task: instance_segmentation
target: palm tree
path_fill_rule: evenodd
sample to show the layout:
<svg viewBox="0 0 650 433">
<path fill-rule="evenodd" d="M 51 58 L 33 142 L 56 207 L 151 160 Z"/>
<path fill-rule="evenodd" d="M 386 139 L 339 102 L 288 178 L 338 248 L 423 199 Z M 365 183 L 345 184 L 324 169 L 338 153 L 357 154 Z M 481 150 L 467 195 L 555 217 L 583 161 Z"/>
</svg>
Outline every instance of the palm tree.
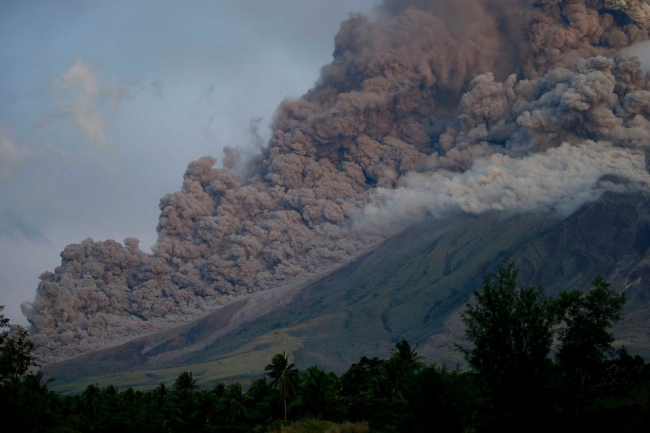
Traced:
<svg viewBox="0 0 650 433">
<path fill-rule="evenodd" d="M 289 363 L 288 356 L 284 352 L 281 354 L 276 354 L 272 359 L 270 364 L 265 367 L 265 372 L 271 379 L 271 386 L 277 389 L 283 399 L 284 405 L 284 419 L 287 420 L 287 398 L 295 394 L 296 386 L 298 379 L 298 370 L 295 368 L 294 363 Z"/>
<path fill-rule="evenodd" d="M 218 398 L 219 398 L 223 397 L 225 390 L 225 385 L 222 383 L 217 383 L 219 384 L 215 385 L 211 392 Z"/>
<path fill-rule="evenodd" d="M 233 383 L 227 387 L 224 394 L 231 417 L 231 422 L 234 423 L 238 420 L 242 424 L 247 415 L 247 411 L 248 407 L 245 405 L 250 401 L 250 397 L 247 396 L 242 392 L 241 383 Z"/>
<path fill-rule="evenodd" d="M 278 418 L 277 414 L 281 413 L 282 409 L 281 397 L 275 388 L 268 382 L 266 377 L 261 377 L 253 383 L 246 393 L 255 402 L 255 413 L 258 419 L 272 420 Z"/>
<path fill-rule="evenodd" d="M 373 384 L 376 392 L 388 401 L 398 400 L 402 399 L 401 390 L 405 381 L 409 374 L 413 371 L 414 365 L 403 359 L 402 357 L 393 355 L 388 361 L 384 362 L 381 368 L 381 373 L 374 378 Z"/>
<path fill-rule="evenodd" d="M 88 385 L 82 395 L 85 402 L 92 404 L 93 410 L 93 418 L 96 414 L 96 406 L 95 401 L 100 395 L 101 391 L 98 384 L 92 384 Z"/>
<path fill-rule="evenodd" d="M 172 426 L 182 424 L 185 422 L 182 418 L 182 412 L 180 408 L 174 404 L 166 403 L 163 407 L 161 411 L 163 415 L 163 427 L 167 427 L 167 431 L 171 433 Z"/>
<path fill-rule="evenodd" d="M 392 355 L 398 357 L 404 361 L 410 368 L 417 370 L 425 366 L 423 362 L 421 362 L 425 359 L 416 352 L 417 346 L 412 349 L 406 339 L 404 339 L 397 343 L 396 344 L 396 348 L 391 351 Z"/>
<path fill-rule="evenodd" d="M 191 372 L 182 372 L 177 378 L 174 383 L 174 390 L 178 391 L 182 395 L 189 397 L 199 388 L 196 384 L 196 380 L 194 380 Z"/>
<path fill-rule="evenodd" d="M 302 390 L 301 394 L 305 402 L 309 412 L 317 419 L 321 418 L 336 397 L 338 385 L 338 381 L 336 375 L 332 373 L 327 374 L 321 369 L 313 365 L 307 369 L 303 376 Z"/>
<path fill-rule="evenodd" d="M 114 397 L 118 395 L 118 389 L 117 387 L 113 385 L 108 385 L 103 391 L 104 395 L 111 397 Z"/>
<path fill-rule="evenodd" d="M 217 408 L 219 399 L 215 394 L 206 390 L 204 390 L 199 392 L 195 398 L 197 410 L 196 413 L 198 415 L 200 414 L 205 421 L 206 424 L 209 424 L 217 413 L 219 408 Z"/>
<path fill-rule="evenodd" d="M 43 382 L 43 374 L 41 369 L 34 374 L 27 375 L 24 380 L 24 383 L 27 388 L 28 389 L 39 394 L 44 395 L 48 393 L 48 385 L 56 379 L 52 378 L 49 378 Z"/>
<path fill-rule="evenodd" d="M 139 425 L 146 426 L 154 426 L 159 425 L 171 427 L 167 425 L 167 421 L 166 414 L 160 409 L 164 409 L 156 402 L 149 402 L 143 406 L 142 410 L 138 413 L 137 418 L 139 421 Z"/>
<path fill-rule="evenodd" d="M 160 405 L 164 404 L 169 395 L 170 391 L 169 389 L 164 382 L 162 382 L 153 390 L 153 394 L 155 397 L 159 405 Z"/>
</svg>

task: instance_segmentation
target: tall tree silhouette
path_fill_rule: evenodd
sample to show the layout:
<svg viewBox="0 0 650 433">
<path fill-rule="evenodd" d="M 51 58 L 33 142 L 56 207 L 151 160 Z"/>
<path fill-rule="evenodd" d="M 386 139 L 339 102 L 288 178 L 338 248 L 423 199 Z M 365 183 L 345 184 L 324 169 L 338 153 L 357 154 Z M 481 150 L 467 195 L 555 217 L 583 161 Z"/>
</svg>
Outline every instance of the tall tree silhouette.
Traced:
<svg viewBox="0 0 650 433">
<path fill-rule="evenodd" d="M 271 386 L 275 387 L 283 398 L 284 406 L 284 419 L 287 420 L 287 399 L 295 394 L 298 381 L 298 370 L 295 368 L 294 363 L 289 363 L 288 356 L 284 352 L 281 354 L 277 354 L 272 358 L 271 363 L 266 366 L 265 369 L 266 374 L 271 378 Z"/>
<path fill-rule="evenodd" d="M 612 347 L 614 337 L 610 329 L 616 322 L 620 321 L 625 298 L 624 294 L 617 294 L 602 277 L 598 276 L 592 282 L 592 289 L 585 293 L 574 290 L 570 292 L 562 292 L 557 299 L 553 301 L 553 310 L 556 319 L 560 324 L 557 330 L 559 345 L 556 355 L 556 359 L 566 375 L 571 386 L 568 393 L 572 395 L 577 411 L 586 404 L 586 400 L 590 398 L 591 390 L 595 381 L 599 381 L 605 373 L 607 359 L 615 353 Z"/>
<path fill-rule="evenodd" d="M 517 288 L 517 271 L 514 263 L 504 262 L 495 275 L 486 276 L 481 290 L 474 291 L 475 303 L 468 302 L 462 318 L 466 325 L 466 337 L 474 346 L 470 348 L 458 346 L 459 350 L 483 383 L 491 397 L 493 407 L 491 411 L 507 423 L 532 417 L 541 418 L 533 424 L 541 428 L 545 390 L 551 363 L 549 355 L 553 337 L 553 316 L 549 301 L 540 288 Z"/>
</svg>

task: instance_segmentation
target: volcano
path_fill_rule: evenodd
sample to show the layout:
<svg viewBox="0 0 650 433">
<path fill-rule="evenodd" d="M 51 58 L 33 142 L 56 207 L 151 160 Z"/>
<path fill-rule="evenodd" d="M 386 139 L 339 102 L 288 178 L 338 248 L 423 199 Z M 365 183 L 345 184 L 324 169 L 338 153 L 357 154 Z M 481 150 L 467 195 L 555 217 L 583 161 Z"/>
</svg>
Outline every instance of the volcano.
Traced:
<svg viewBox="0 0 650 433">
<path fill-rule="evenodd" d="M 385 0 L 375 20 L 355 14 L 340 26 L 331 63 L 323 67 L 319 81 L 302 98 L 281 102 L 272 125 L 273 136 L 258 156 L 238 164 L 227 154 L 223 169 L 211 155 L 189 163 L 181 190 L 161 198 L 157 242 L 148 254 L 134 237 L 121 242 L 88 240 L 65 247 L 60 267 L 42 274 L 34 301 L 23 305 L 37 354 L 63 387 L 104 373 L 118 374 L 126 384 L 150 384 L 182 368 L 195 368 L 202 380 L 255 375 L 273 353 L 284 350 L 293 354 L 299 366 L 315 363 L 339 371 L 362 355 L 385 355 L 394 342 L 405 338 L 418 345 L 428 360 L 453 364 L 461 360 L 453 348 L 463 335 L 458 313 L 485 276 L 508 257 L 519 266 L 521 285 L 542 285 L 550 294 L 569 289 L 585 290 L 597 274 L 628 294 L 627 317 L 618 330 L 620 343 L 647 356 L 648 200 L 650 181 L 645 154 L 650 141 L 650 82 L 640 61 L 624 49 L 649 39 L 650 7 L 645 1 L 589 0 Z"/>
<path fill-rule="evenodd" d="M 406 338 L 430 361 L 453 367 L 464 362 L 454 345 L 464 343 L 464 326 L 459 315 L 473 291 L 481 287 L 483 278 L 508 258 L 518 265 L 520 285 L 541 285 L 550 296 L 562 290 L 587 290 L 596 274 L 605 277 L 615 289 L 626 294 L 625 319 L 614 329 L 618 345 L 624 345 L 631 351 L 650 358 L 650 193 L 606 193 L 594 202 L 585 205 L 565 219 L 532 213 L 506 217 L 497 213 L 469 217 L 451 227 L 425 221 L 413 225 L 388 239 L 372 251 L 318 279 L 253 295 L 236 301 L 202 318 L 183 326 L 48 366 L 43 371 L 57 378 L 56 387 L 73 390 L 94 381 L 132 386 L 154 386 L 163 381 L 172 381 L 181 371 L 192 370 L 201 383 L 208 384 L 230 378 L 254 378 L 263 373 L 263 367 L 273 355 L 284 351 L 291 354 L 300 369 L 315 365 L 341 373 L 361 356 L 386 356 L 397 341 Z"/>
</svg>

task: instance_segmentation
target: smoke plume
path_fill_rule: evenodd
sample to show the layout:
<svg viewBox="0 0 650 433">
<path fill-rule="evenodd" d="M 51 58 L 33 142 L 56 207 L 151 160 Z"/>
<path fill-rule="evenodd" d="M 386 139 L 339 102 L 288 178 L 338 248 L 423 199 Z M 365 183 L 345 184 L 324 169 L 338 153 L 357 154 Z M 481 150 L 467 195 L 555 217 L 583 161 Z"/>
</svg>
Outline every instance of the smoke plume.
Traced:
<svg viewBox="0 0 650 433">
<path fill-rule="evenodd" d="M 408 1 L 386 0 L 376 22 L 358 14 L 343 23 L 336 37 L 332 63 L 323 67 L 319 81 L 301 99 L 282 102 L 272 123 L 273 136 L 260 155 L 248 161 L 243 177 L 227 169 L 237 166 L 237 151 L 228 148 L 223 168 L 215 168 L 216 158 L 204 157 L 188 164 L 181 190 L 161 198 L 157 242 L 151 255 L 140 251 L 137 240 L 95 242 L 91 239 L 64 248 L 61 266 L 42 275 L 34 303 L 23 305 L 39 355 L 48 362 L 159 329 L 174 320 L 184 320 L 244 294 L 276 287 L 288 281 L 328 269 L 375 245 L 383 237 L 359 228 L 380 227 L 375 233 L 392 233 L 408 222 L 426 215 L 452 219 L 458 212 L 525 211 L 541 206 L 564 214 L 608 188 L 622 187 L 598 179 L 609 172 L 631 179 L 628 185 L 648 188 L 643 153 L 649 137 L 650 86 L 636 58 L 618 51 L 634 43 L 648 39 L 647 5 L 641 0 L 414 0 Z"/>
</svg>

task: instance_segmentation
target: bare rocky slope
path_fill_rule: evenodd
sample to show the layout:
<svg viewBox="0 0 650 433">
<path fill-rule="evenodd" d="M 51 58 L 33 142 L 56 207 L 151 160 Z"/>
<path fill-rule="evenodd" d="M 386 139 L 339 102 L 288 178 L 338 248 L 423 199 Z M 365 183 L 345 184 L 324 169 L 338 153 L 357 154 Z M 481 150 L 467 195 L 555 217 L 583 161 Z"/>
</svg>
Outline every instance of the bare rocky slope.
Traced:
<svg viewBox="0 0 650 433">
<path fill-rule="evenodd" d="M 607 193 L 562 220 L 551 214 L 529 213 L 505 216 L 498 213 L 460 217 L 445 226 L 431 220 L 416 224 L 389 239 L 373 251 L 318 280 L 280 290 L 265 292 L 234 302 L 212 314 L 188 325 L 48 366 L 45 373 L 57 378 L 57 386 L 65 390 L 90 380 L 127 386 L 150 386 L 173 378 L 181 370 L 191 370 L 203 382 L 260 375 L 271 354 L 287 350 L 301 369 L 314 364 L 340 372 L 361 356 L 386 356 L 396 341 L 406 338 L 430 361 L 454 365 L 461 360 L 453 345 L 463 340 L 463 327 L 458 315 L 473 290 L 480 287 L 484 275 L 495 270 L 504 259 L 509 258 L 518 264 L 520 285 L 542 285 L 551 296 L 562 290 L 587 290 L 595 275 L 602 275 L 619 291 L 626 293 L 625 319 L 615 329 L 618 342 L 650 360 L 650 194 L 643 192 Z M 242 358 L 258 364 L 241 368 Z"/>
</svg>

